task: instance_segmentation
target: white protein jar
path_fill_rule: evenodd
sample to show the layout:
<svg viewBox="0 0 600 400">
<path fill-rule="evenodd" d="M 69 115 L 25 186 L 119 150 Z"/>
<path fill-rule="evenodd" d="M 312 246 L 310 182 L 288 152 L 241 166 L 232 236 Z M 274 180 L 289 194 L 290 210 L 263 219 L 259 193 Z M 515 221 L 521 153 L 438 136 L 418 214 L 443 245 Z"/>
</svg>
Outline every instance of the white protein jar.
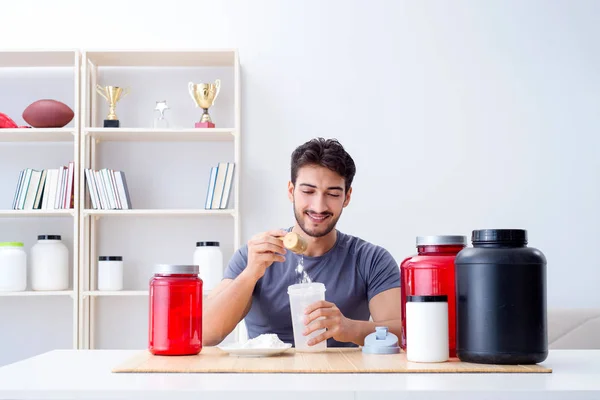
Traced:
<svg viewBox="0 0 600 400">
<path fill-rule="evenodd" d="M 69 252 L 66 246 L 61 241 L 61 235 L 38 235 L 38 242 L 30 249 L 31 267 L 31 286 L 33 291 L 56 291 L 67 290 L 69 287 Z"/>
<path fill-rule="evenodd" d="M 118 291 L 123 290 L 123 260 L 122 256 L 99 256 L 98 261 L 98 279 L 97 283 L 99 291 Z"/>
<path fill-rule="evenodd" d="M 199 276 L 203 283 L 203 290 L 205 293 L 211 290 L 219 284 L 223 278 L 223 255 L 220 248 L 220 243 L 215 241 L 206 241 L 202 242 L 197 242 L 193 258 L 193 264 L 199 266 Z"/>
<path fill-rule="evenodd" d="M 429 363 L 446 362 L 449 358 L 448 304 L 447 295 L 415 295 L 413 296 L 406 296 L 406 356 L 408 361 Z"/>
<path fill-rule="evenodd" d="M 25 291 L 27 286 L 27 255 L 24 250 L 22 242 L 0 242 L 0 291 L 4 292 L 17 291 Z"/>
</svg>

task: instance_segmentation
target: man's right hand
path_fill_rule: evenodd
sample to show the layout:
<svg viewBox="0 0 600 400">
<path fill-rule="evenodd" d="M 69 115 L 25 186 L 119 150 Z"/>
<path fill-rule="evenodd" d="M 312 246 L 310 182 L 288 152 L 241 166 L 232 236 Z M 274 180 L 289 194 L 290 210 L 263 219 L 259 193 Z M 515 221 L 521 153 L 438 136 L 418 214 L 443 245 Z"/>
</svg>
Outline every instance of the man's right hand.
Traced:
<svg viewBox="0 0 600 400">
<path fill-rule="evenodd" d="M 282 239 L 287 233 L 285 230 L 274 230 L 257 234 L 248 241 L 248 262 L 246 270 L 254 275 L 258 280 L 262 277 L 269 266 L 274 262 L 285 262 L 285 257 L 283 256 L 286 252 Z"/>
</svg>

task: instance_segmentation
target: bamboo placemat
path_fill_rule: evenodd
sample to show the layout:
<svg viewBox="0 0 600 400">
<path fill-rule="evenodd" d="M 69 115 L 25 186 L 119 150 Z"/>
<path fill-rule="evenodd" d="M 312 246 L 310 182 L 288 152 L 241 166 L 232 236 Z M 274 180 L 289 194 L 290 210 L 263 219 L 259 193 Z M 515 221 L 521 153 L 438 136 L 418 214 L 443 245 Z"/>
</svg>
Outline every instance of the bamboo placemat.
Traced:
<svg viewBox="0 0 600 400">
<path fill-rule="evenodd" d="M 122 373 L 549 373 L 553 371 L 541 365 L 495 365 L 466 363 L 455 359 L 442 363 L 416 363 L 407 361 L 405 353 L 386 355 L 363 354 L 359 348 L 331 348 L 321 353 L 296 353 L 293 348 L 278 356 L 264 357 L 245 357 L 231 356 L 219 348 L 207 347 L 197 356 L 155 356 L 147 351 L 142 351 L 114 368 L 111 372 Z"/>
</svg>

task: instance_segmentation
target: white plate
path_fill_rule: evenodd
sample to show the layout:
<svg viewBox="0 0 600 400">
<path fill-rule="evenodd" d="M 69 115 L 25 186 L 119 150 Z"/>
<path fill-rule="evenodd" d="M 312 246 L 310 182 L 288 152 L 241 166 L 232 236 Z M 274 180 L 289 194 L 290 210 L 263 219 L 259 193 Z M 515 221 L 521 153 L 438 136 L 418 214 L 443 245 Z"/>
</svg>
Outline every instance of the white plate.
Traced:
<svg viewBox="0 0 600 400">
<path fill-rule="evenodd" d="M 265 357 L 277 355 L 284 353 L 292 347 L 292 345 L 286 342 L 286 346 L 282 348 L 243 348 L 232 346 L 225 346 L 218 348 L 226 352 L 231 356 L 256 357 Z"/>
</svg>

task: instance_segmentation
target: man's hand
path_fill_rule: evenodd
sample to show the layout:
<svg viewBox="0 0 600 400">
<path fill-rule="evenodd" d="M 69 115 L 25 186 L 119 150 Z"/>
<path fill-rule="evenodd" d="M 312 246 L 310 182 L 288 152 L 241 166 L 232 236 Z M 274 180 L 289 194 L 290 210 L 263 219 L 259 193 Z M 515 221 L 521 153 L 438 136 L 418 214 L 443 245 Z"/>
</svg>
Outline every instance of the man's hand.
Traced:
<svg viewBox="0 0 600 400">
<path fill-rule="evenodd" d="M 306 315 L 305 319 L 306 329 L 303 334 L 306 336 L 315 331 L 325 328 L 328 330 L 308 341 L 309 346 L 315 345 L 329 338 L 333 338 L 340 342 L 352 342 L 354 337 L 353 330 L 353 321 L 345 317 L 335 304 L 327 301 L 319 301 L 310 305 L 305 311 Z"/>
<path fill-rule="evenodd" d="M 393 288 L 378 294 L 371 299 L 369 306 L 373 321 L 354 320 L 345 317 L 334 303 L 323 301 L 316 302 L 308 307 L 305 322 L 307 326 L 304 334 L 308 335 L 317 330 L 327 328 L 326 332 L 312 339 L 307 343 L 311 346 L 329 338 L 332 338 L 339 342 L 352 343 L 362 346 L 366 336 L 374 332 L 377 326 L 387 326 L 391 332 L 400 338 L 402 334 L 400 300 L 400 288 Z"/>
<path fill-rule="evenodd" d="M 274 262 L 284 262 L 286 257 L 282 256 L 287 252 L 280 238 L 288 233 L 283 230 L 273 230 L 256 235 L 248 241 L 248 255 L 247 270 L 251 273 L 258 279 L 262 277 L 269 266 Z"/>
</svg>

